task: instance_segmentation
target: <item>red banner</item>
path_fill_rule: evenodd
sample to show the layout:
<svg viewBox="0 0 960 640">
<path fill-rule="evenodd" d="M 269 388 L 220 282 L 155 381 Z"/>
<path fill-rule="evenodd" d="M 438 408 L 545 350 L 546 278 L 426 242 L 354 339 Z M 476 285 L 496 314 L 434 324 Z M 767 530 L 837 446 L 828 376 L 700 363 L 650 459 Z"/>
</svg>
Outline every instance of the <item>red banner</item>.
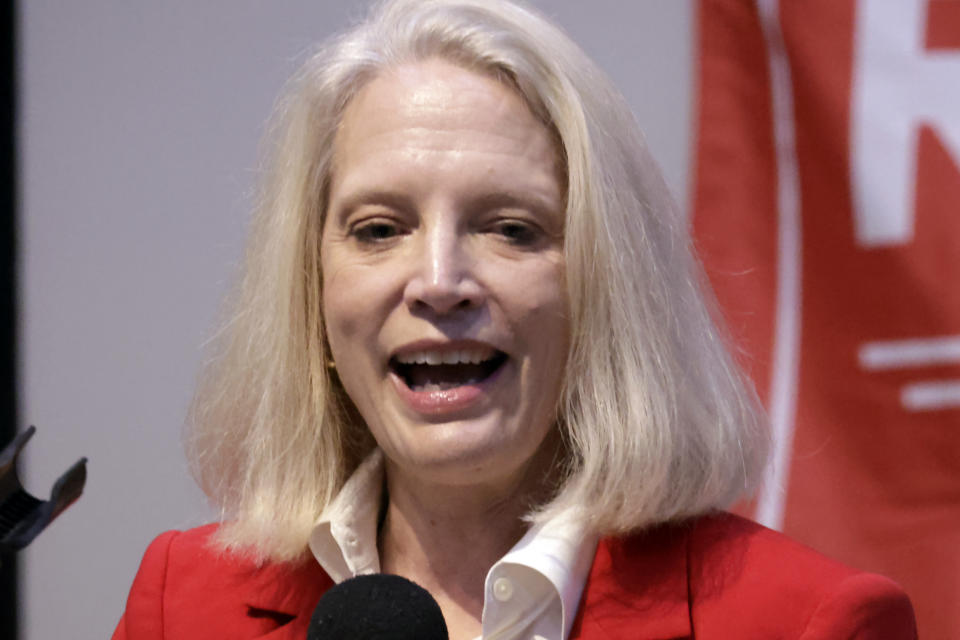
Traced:
<svg viewBox="0 0 960 640">
<path fill-rule="evenodd" d="M 852 565 L 891 576 L 902 584 L 915 603 L 921 638 L 960 638 L 960 0 L 699 0 L 699 109 L 694 226 L 701 254 L 747 368 L 768 408 L 775 439 L 774 462 L 757 502 L 745 508 L 754 517 Z"/>
</svg>

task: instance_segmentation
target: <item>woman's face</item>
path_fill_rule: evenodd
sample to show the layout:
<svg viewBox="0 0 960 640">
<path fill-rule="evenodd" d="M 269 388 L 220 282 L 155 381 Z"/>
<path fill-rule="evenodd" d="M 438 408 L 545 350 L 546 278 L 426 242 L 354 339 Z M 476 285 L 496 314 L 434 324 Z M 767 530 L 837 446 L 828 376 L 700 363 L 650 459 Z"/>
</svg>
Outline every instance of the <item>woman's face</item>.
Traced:
<svg viewBox="0 0 960 640">
<path fill-rule="evenodd" d="M 369 83 L 349 104 L 335 142 L 333 173 L 322 238 L 323 312 L 328 339 L 341 381 L 393 468 L 434 483 L 465 484 L 492 482 L 521 473 L 554 427 L 569 337 L 563 261 L 564 193 L 553 138 L 514 91 L 493 79 L 436 59 L 389 71 Z"/>
</svg>

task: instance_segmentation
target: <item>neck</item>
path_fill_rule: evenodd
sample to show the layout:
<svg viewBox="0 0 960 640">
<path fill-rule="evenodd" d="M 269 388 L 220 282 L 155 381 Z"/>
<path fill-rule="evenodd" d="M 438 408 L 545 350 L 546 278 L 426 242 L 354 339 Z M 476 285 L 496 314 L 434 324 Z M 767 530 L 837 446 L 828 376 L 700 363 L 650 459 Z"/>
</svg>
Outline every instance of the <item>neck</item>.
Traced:
<svg viewBox="0 0 960 640">
<path fill-rule="evenodd" d="M 386 461 L 388 505 L 378 540 L 381 571 L 407 577 L 425 588 L 437 599 L 447 621 L 451 638 L 474 638 L 480 635 L 480 624 L 484 600 L 484 583 L 488 570 L 517 543 L 528 528 L 522 517 L 548 496 L 555 480 L 551 471 L 555 451 L 545 446 L 543 452 L 515 477 L 479 486 L 441 486 L 404 473 Z"/>
</svg>

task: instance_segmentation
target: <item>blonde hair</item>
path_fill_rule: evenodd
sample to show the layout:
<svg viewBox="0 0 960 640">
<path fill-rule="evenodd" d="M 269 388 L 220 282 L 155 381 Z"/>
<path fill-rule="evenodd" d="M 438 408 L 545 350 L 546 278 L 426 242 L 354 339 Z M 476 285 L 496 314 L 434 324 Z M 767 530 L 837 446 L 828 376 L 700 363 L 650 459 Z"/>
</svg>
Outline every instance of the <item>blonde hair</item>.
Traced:
<svg viewBox="0 0 960 640">
<path fill-rule="evenodd" d="M 752 389 L 730 358 L 711 316 L 709 290 L 690 246 L 689 233 L 624 99 L 588 58 L 562 31 L 529 9 L 506 0 L 392 0 L 375 7 L 366 21 L 323 47 L 303 65 L 278 106 L 271 131 L 272 159 L 253 223 L 244 272 L 227 321 L 216 342 L 218 351 L 201 378 L 188 423 L 187 452 L 196 480 L 223 512 L 220 543 L 253 551 L 259 558 L 281 561 L 302 557 L 313 523 L 374 443 L 334 376 L 328 370 L 321 310 L 320 239 L 334 136 L 347 102 L 374 75 L 397 65 L 438 57 L 508 80 L 558 135 L 568 176 L 565 253 L 572 336 L 559 412 L 565 444 L 564 479 L 552 500 L 528 516 L 534 522 L 568 509 L 578 509 L 600 534 L 616 534 L 726 506 L 753 488 L 766 457 L 767 437 Z"/>
</svg>

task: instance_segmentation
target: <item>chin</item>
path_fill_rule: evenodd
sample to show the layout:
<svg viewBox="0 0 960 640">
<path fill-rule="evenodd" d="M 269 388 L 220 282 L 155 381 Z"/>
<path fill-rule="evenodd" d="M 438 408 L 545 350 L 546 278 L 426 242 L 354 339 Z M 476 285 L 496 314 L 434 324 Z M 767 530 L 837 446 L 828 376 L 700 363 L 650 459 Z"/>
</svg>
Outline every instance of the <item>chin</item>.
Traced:
<svg viewBox="0 0 960 640">
<path fill-rule="evenodd" d="M 453 486 L 463 486 L 499 482 L 523 475 L 525 471 L 554 440 L 545 436 L 537 440 L 504 439 L 501 434 L 491 435 L 489 425 L 470 424 L 466 421 L 446 424 L 414 427 L 419 430 L 433 430 L 431 442 L 412 446 L 406 455 L 400 455 L 383 447 L 387 458 L 400 472 L 418 477 L 425 481 Z"/>
</svg>

